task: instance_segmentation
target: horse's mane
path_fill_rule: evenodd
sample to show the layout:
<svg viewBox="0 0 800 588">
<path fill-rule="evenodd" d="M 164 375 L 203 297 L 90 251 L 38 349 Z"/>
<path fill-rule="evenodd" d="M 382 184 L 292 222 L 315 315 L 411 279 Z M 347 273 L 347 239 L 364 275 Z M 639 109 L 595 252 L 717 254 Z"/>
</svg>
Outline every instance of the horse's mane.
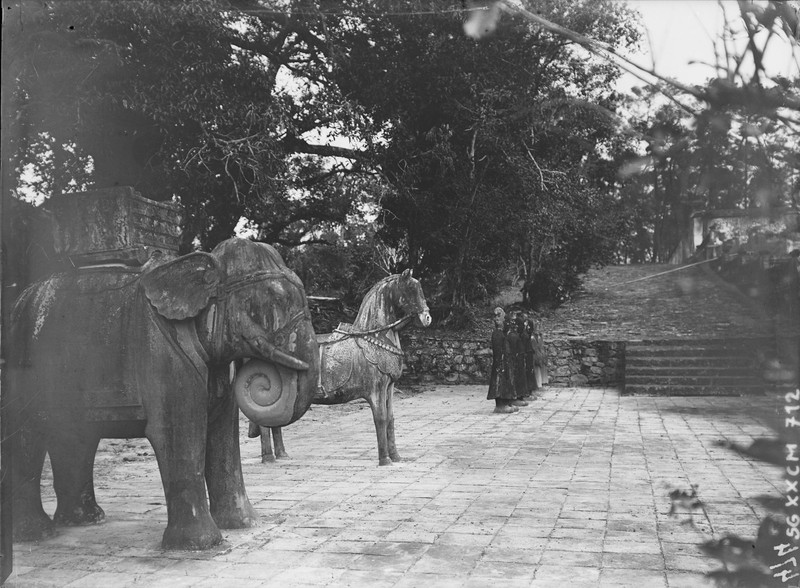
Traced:
<svg viewBox="0 0 800 588">
<path fill-rule="evenodd" d="M 362 326 L 367 326 L 374 327 L 379 319 L 379 315 L 387 313 L 387 309 L 380 305 L 385 302 L 382 294 L 390 287 L 399 281 L 402 276 L 401 274 L 394 274 L 385 277 L 375 284 L 363 298 L 356 318 L 353 325 L 358 324 Z"/>
</svg>

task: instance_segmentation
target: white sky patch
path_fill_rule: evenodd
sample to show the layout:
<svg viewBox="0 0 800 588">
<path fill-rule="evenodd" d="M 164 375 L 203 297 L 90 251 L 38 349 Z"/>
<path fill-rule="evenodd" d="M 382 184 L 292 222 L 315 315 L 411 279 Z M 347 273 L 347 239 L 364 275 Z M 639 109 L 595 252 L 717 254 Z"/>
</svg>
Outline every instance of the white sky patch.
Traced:
<svg viewBox="0 0 800 588">
<path fill-rule="evenodd" d="M 727 18 L 728 22 L 742 25 L 738 3 L 733 0 L 627 0 L 628 5 L 641 14 L 646 36 L 642 39 L 640 51 L 628 57 L 646 67 L 654 67 L 656 72 L 687 84 L 703 84 L 708 78 L 717 76 L 715 66 L 718 59 L 724 60 L 725 51 L 720 39 Z M 774 36 L 769 43 L 763 59 L 768 76 L 782 75 L 791 78 L 800 75 L 797 57 L 792 45 L 785 37 Z M 622 89 L 643 85 L 641 81 L 629 74 L 624 74 L 620 82 Z M 737 50 L 741 51 L 748 40 L 743 30 L 737 41 Z M 763 45 L 763 37 L 758 44 Z"/>
<path fill-rule="evenodd" d="M 234 233 L 236 237 L 248 239 L 255 239 L 258 235 L 258 225 L 245 217 L 240 217 L 239 221 L 234 229 Z"/>
</svg>

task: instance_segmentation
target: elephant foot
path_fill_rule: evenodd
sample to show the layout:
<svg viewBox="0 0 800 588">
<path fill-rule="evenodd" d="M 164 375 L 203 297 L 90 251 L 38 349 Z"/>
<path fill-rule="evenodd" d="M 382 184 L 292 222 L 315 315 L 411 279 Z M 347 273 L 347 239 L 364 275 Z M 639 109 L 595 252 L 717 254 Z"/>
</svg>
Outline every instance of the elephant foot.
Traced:
<svg viewBox="0 0 800 588">
<path fill-rule="evenodd" d="M 52 520 L 44 513 L 37 515 L 31 515 L 25 516 L 23 513 L 15 512 L 13 518 L 13 541 L 37 541 L 55 534 L 55 526 Z"/>
<path fill-rule="evenodd" d="M 384 466 L 393 465 L 393 462 L 389 457 L 379 458 L 379 466 Z"/>
<path fill-rule="evenodd" d="M 269 455 L 262 455 L 261 462 L 262 463 L 271 463 L 276 461 L 276 457 L 272 454 L 267 454 Z"/>
<path fill-rule="evenodd" d="M 193 521 L 187 525 L 175 525 L 169 524 L 164 533 L 162 540 L 162 549 L 167 550 L 206 550 L 218 544 L 222 541 L 222 535 L 218 528 L 213 522 L 209 523 L 202 523 L 198 521 Z"/>
<path fill-rule="evenodd" d="M 403 461 L 403 458 L 397 453 L 393 454 L 390 454 L 390 458 L 392 462 L 398 462 Z"/>
<path fill-rule="evenodd" d="M 233 507 L 211 512 L 212 517 L 218 528 L 223 529 L 231 529 L 248 528 L 255 525 L 258 517 L 255 511 L 248 500 L 245 506 L 240 508 Z"/>
<path fill-rule="evenodd" d="M 95 504 L 86 505 L 80 504 L 70 508 L 65 508 L 58 506 L 54 515 L 54 523 L 59 525 L 72 526 L 88 525 L 100 523 L 105 520 L 105 514 L 102 508 Z"/>
<path fill-rule="evenodd" d="M 289 455 L 284 451 L 280 452 L 276 452 L 275 459 L 291 459 Z"/>
</svg>

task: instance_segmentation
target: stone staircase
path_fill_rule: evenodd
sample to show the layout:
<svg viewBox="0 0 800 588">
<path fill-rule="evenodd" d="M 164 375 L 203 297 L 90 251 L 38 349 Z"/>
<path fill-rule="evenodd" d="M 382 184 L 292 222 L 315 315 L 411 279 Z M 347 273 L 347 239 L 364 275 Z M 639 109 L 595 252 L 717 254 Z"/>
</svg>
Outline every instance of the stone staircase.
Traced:
<svg viewBox="0 0 800 588">
<path fill-rule="evenodd" d="M 770 343 L 768 339 L 755 338 L 728 339 L 683 339 L 628 341 L 625 350 L 624 394 L 685 396 L 696 395 L 740 395 L 763 394 L 769 385 L 761 378 L 759 366 L 759 351 L 765 349 Z"/>
</svg>

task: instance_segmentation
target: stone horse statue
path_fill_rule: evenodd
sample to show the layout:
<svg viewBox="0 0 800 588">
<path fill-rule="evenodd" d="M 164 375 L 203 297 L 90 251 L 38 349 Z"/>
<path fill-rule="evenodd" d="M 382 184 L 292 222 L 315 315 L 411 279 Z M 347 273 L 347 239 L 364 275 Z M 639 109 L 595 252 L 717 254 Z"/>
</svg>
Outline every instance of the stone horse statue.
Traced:
<svg viewBox="0 0 800 588">
<path fill-rule="evenodd" d="M 400 274 L 390 275 L 379 282 L 365 295 L 353 325 L 343 323 L 330 334 L 317 335 L 321 358 L 319 387 L 311 403 L 329 405 L 346 403 L 358 399 L 365 399 L 371 407 L 376 430 L 380 465 L 390 465 L 401 458 L 396 448 L 393 407 L 394 383 L 401 377 L 403 366 L 403 353 L 397 332 L 413 320 L 423 327 L 430 326 L 431 316 L 420 284 L 412 275 L 411 269 Z M 261 437 L 263 463 L 272 460 L 273 455 L 269 436 L 271 432 L 275 445 L 275 458 L 287 457 L 280 427 L 265 427 L 250 423 L 249 437 Z"/>
</svg>

